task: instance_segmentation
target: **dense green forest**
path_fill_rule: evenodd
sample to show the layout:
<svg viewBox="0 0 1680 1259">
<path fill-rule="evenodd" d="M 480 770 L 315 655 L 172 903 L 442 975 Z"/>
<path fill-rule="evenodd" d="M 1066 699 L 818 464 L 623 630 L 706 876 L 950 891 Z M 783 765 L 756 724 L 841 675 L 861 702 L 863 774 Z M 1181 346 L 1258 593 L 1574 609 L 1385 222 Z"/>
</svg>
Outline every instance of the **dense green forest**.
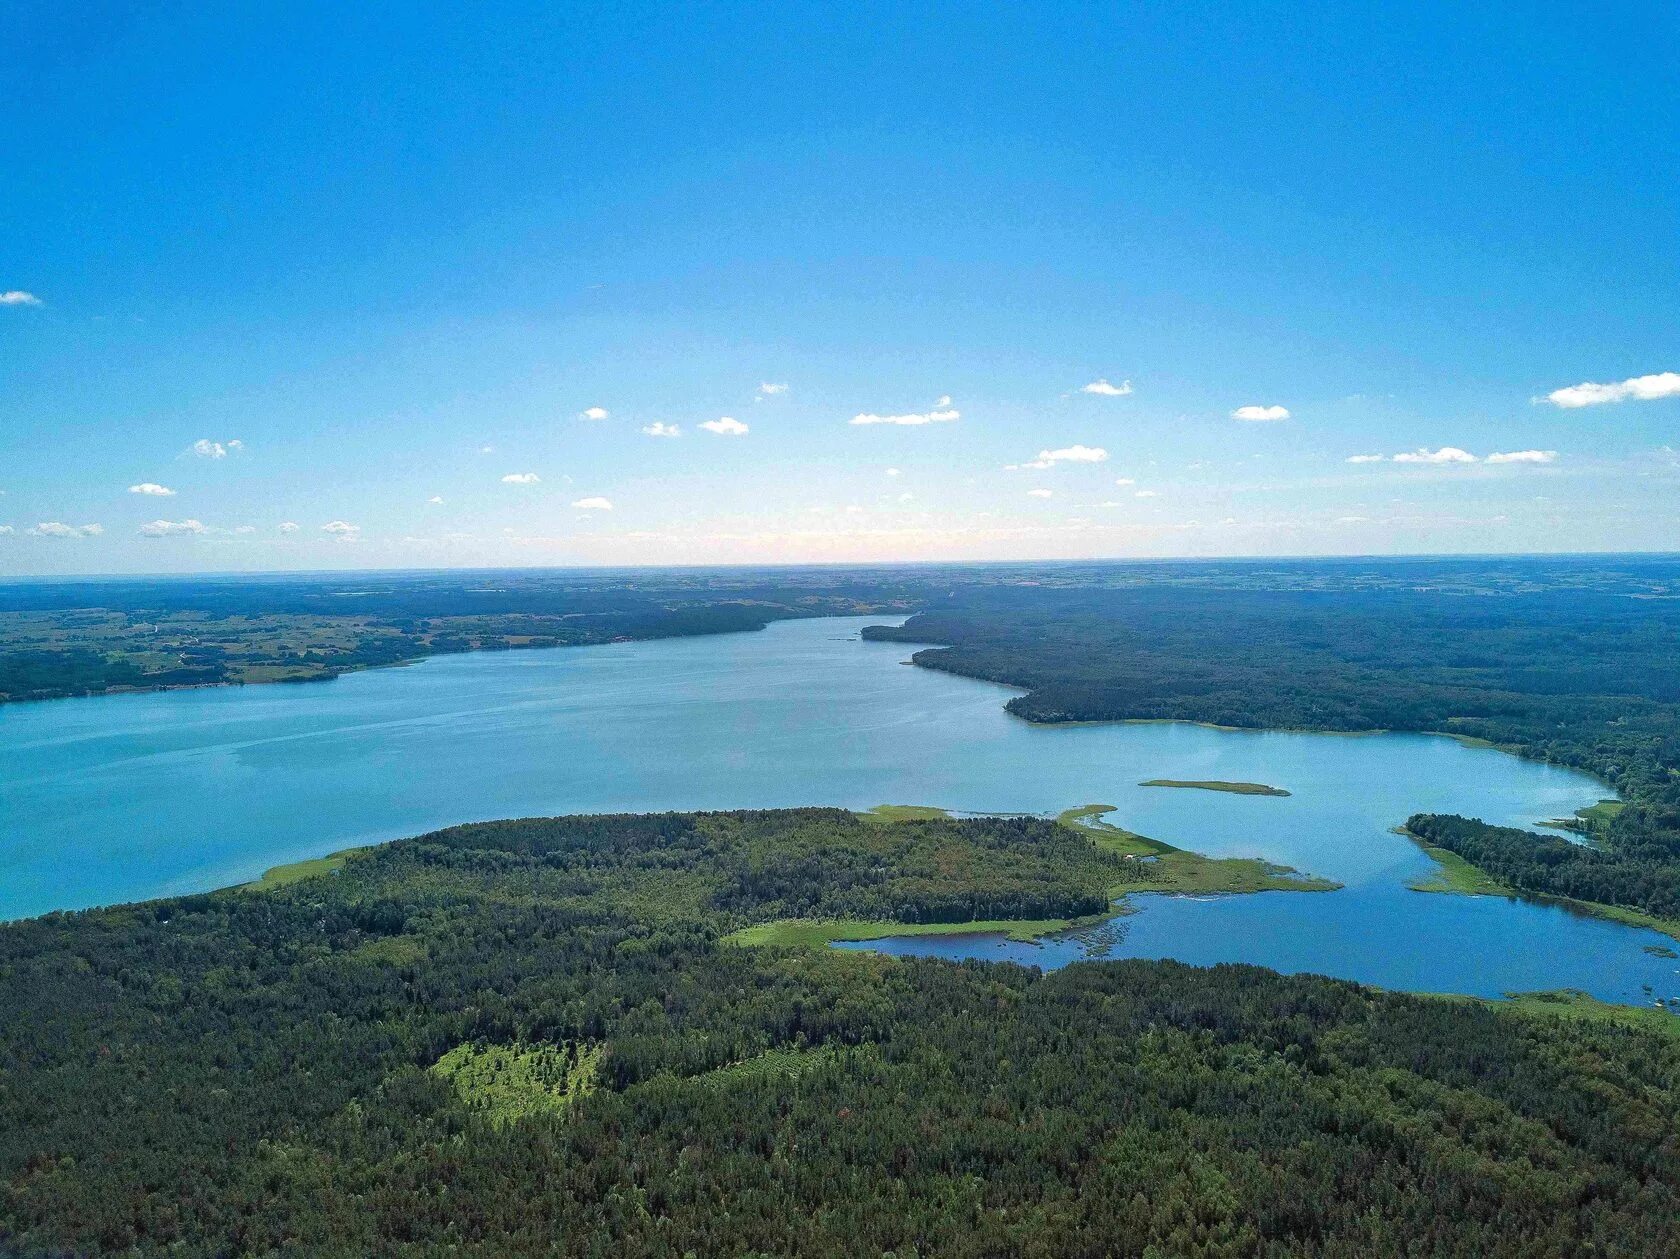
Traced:
<svg viewBox="0 0 1680 1259">
<path fill-rule="evenodd" d="M 1311 591 L 1146 587 L 1131 589 L 999 589 L 966 591 L 898 628 L 870 628 L 869 638 L 945 645 L 914 653 L 918 665 L 1029 688 L 1007 706 L 1027 720 L 1184 719 L 1247 728 L 1440 731 L 1491 742 L 1531 757 L 1586 770 L 1612 783 L 1628 803 L 1594 833 L 1607 855 L 1571 857 L 1571 878 L 1615 895 L 1603 900 L 1673 918 L 1680 853 L 1680 601 L 1633 591 L 1542 588 L 1522 593 L 1443 593 L 1436 589 Z M 1552 862 L 1558 840 L 1534 834 L 1535 855 L 1509 863 L 1527 870 Z M 1537 891 L 1555 890 L 1511 874 L 1512 886 Z"/>
<path fill-rule="evenodd" d="M 351 855 L 333 873 L 236 891 L 42 918 L 0 928 L 0 1250 L 15 1255 L 819 1255 L 1486 1256 L 1668 1255 L 1680 1201 L 1680 1037 L 1658 1030 L 1392 994 L 1250 968 L 1132 962 L 1080 964 L 1057 972 L 727 944 L 729 931 L 789 912 L 921 915 L 1078 909 L 1113 861 L 1077 831 L 1032 819 L 878 821 L 828 809 L 758 813 L 549 819 L 465 826 Z"/>
</svg>

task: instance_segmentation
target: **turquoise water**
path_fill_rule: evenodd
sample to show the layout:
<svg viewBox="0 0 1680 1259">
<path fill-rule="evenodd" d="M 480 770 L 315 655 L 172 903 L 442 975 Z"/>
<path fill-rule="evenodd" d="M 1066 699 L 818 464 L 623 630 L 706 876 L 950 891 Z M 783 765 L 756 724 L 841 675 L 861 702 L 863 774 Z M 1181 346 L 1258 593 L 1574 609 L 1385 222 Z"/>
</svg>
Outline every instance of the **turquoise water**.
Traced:
<svg viewBox="0 0 1680 1259">
<path fill-rule="evenodd" d="M 1006 688 L 902 666 L 906 647 L 858 640 L 863 618 L 783 622 L 758 633 L 556 650 L 448 656 L 317 685 L 234 688 L 68 700 L 0 708 L 0 919 L 228 885 L 289 861 L 469 820 L 573 812 L 919 803 L 982 811 L 1052 811 L 1095 800 L 1120 806 L 1113 819 L 1134 830 L 1214 855 L 1259 855 L 1347 883 L 1343 892 L 1211 898 L 1136 897 L 1140 911 L 1098 931 L 1034 946 L 973 937 L 876 942 L 875 948 L 950 956 L 1009 957 L 1049 967 L 1091 954 L 1253 962 L 1407 988 L 1481 994 L 1572 985 L 1623 1002 L 1680 994 L 1680 964 L 1644 953 L 1664 937 L 1538 905 L 1406 891 L 1432 863 L 1389 829 L 1415 811 L 1457 811 L 1512 825 L 1563 815 L 1606 794 L 1590 777 L 1429 736 L 1350 737 L 1225 732 L 1184 725 L 1033 727 L 1005 715 Z M 1288 799 L 1140 787 L 1149 777 L 1261 781 L 1291 790 Z"/>
</svg>

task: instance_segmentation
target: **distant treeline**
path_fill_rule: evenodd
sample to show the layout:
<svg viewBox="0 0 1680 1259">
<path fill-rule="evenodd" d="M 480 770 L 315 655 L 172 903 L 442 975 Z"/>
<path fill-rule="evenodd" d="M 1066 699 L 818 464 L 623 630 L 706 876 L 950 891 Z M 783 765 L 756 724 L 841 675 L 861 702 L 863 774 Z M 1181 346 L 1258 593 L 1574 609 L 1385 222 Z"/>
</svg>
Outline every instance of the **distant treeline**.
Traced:
<svg viewBox="0 0 1680 1259">
<path fill-rule="evenodd" d="M 1628 803 L 1602 830 L 1602 844 L 1615 860 L 1582 859 L 1580 877 L 1617 892 L 1613 902 L 1668 917 L 1676 914 L 1673 868 L 1680 863 L 1680 601 L 1575 590 L 1489 595 L 1347 590 L 1330 593 L 1162 588 L 1127 590 L 993 590 L 968 592 L 896 629 L 870 628 L 872 639 L 950 645 L 915 653 L 919 665 L 1030 688 L 1007 706 L 1032 721 L 1172 718 L 1251 728 L 1440 731 L 1487 740 L 1536 758 L 1589 771 L 1613 783 Z M 1554 853 L 1556 841 L 1534 835 L 1537 852 Z M 1513 877 L 1513 886 L 1544 889 Z"/>
<path fill-rule="evenodd" d="M 548 819 L 460 827 L 350 857 L 338 872 L 260 892 L 224 892 L 0 926 L 0 1250 L 15 1256 L 158 1255 L 858 1255 L 1418 1258 L 1671 1254 L 1680 1201 L 1680 1037 L 1627 1026 L 1529 1016 L 1245 967 L 1114 961 L 1057 971 L 739 947 L 722 940 L 734 928 L 787 912 L 912 914 L 1077 908 L 1106 861 L 1082 836 L 1047 823 L 999 820 L 873 822 L 829 809 L 761 813 Z"/>
<path fill-rule="evenodd" d="M 694 582 L 648 582 L 616 586 L 545 581 L 517 576 L 393 580 L 357 575 L 370 586 L 324 581 L 109 582 L 0 587 L 0 702 L 192 685 L 312 680 L 437 654 L 522 647 L 554 647 L 756 630 L 778 618 L 909 608 L 899 584 L 864 586 L 848 581 L 767 588 L 735 580 L 710 588 Z"/>
</svg>

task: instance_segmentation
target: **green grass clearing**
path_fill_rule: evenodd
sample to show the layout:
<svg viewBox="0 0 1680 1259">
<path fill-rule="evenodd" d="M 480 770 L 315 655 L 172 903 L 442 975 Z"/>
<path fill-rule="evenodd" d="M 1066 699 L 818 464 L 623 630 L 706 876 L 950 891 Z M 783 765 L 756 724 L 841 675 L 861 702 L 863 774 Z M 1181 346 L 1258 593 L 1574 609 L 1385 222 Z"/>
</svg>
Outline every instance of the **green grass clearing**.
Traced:
<svg viewBox="0 0 1680 1259">
<path fill-rule="evenodd" d="M 242 890 L 265 891 L 286 886 L 311 878 L 337 872 L 352 856 L 368 851 L 368 847 L 355 847 L 320 857 L 270 868 L 258 879 L 242 886 Z"/>
<path fill-rule="evenodd" d="M 605 1046 L 568 1043 L 531 1045 L 483 1045 L 467 1043 L 448 1051 L 430 1070 L 450 1081 L 461 1101 L 499 1127 L 536 1114 L 561 1114 L 570 1104 L 594 1090 Z"/>
<path fill-rule="evenodd" d="M 1408 885 L 1411 890 L 1429 893 L 1451 893 L 1471 895 L 1492 895 L 1510 897 L 1516 895 L 1511 889 L 1452 851 L 1420 844 L 1426 854 L 1437 862 L 1437 869 L 1429 876 L 1413 881 Z M 1400 831 L 1409 837 L 1410 832 Z"/>
<path fill-rule="evenodd" d="M 1104 815 L 1115 811 L 1114 806 L 1096 804 L 1063 811 L 1057 820 L 1089 836 L 1101 847 L 1148 863 L 1148 873 L 1110 887 L 1111 897 L 1132 893 L 1244 894 L 1265 891 L 1331 891 L 1342 886 L 1334 881 L 1302 874 L 1292 868 L 1256 858 L 1215 858 L 1181 849 L 1104 821 Z"/>
</svg>

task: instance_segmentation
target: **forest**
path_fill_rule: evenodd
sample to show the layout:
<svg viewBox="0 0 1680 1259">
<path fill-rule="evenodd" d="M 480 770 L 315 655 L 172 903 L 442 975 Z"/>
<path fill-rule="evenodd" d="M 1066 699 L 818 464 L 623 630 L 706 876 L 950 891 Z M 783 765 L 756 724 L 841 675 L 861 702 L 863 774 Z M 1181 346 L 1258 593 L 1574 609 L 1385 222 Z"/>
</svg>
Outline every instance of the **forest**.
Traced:
<svg viewBox="0 0 1680 1259">
<path fill-rule="evenodd" d="M 1562 853 L 1575 895 L 1673 919 L 1680 857 L 1680 600 L 1629 588 L 1565 588 L 1537 581 L 1534 590 L 1443 593 L 1437 588 L 1312 590 L 1175 587 L 968 590 L 896 627 L 870 627 L 866 637 L 932 646 L 914 652 L 917 665 L 1028 688 L 1006 706 L 1028 721 L 1179 719 L 1246 728 L 1444 732 L 1595 774 L 1611 784 L 1628 804 L 1593 833 L 1596 847 Z M 1482 847 L 1510 852 L 1528 842 L 1533 853 L 1505 858 L 1503 878 L 1521 890 L 1558 893 L 1542 870 L 1556 864 L 1559 840 L 1537 834 Z"/>
<path fill-rule="evenodd" d="M 816 809 L 750 813 L 536 819 L 465 826 L 348 855 L 330 872 L 243 889 L 49 917 L 0 926 L 0 1251 L 17 1255 L 712 1255 L 1552 1256 L 1670 1254 L 1680 1198 L 1680 1038 L 1668 1030 L 1400 994 L 1248 967 L 1105 961 L 1056 971 L 730 944 L 731 931 L 789 913 L 915 916 L 1075 910 L 1111 872 L 1109 859 L 1081 832 L 1036 819 L 887 820 Z"/>
</svg>

